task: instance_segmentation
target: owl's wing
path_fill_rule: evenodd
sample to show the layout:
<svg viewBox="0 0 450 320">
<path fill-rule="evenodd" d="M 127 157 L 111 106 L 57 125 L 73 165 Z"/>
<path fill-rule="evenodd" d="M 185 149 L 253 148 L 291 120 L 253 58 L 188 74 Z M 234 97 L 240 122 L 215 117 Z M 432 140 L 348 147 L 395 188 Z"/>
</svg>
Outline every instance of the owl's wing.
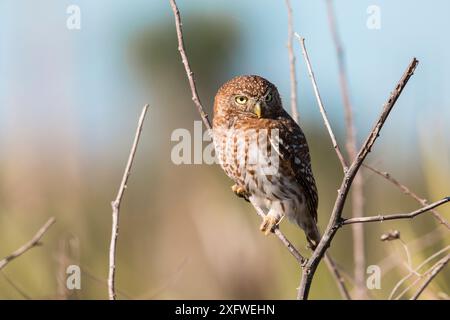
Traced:
<svg viewBox="0 0 450 320">
<path fill-rule="evenodd" d="M 296 179 L 304 191 L 308 208 L 310 213 L 317 223 L 318 195 L 315 180 L 312 171 L 308 145 L 305 136 L 300 128 L 289 115 L 281 119 L 279 127 L 279 138 L 277 142 L 271 140 L 271 143 L 275 150 L 280 156 L 280 166 L 287 168 Z"/>
</svg>

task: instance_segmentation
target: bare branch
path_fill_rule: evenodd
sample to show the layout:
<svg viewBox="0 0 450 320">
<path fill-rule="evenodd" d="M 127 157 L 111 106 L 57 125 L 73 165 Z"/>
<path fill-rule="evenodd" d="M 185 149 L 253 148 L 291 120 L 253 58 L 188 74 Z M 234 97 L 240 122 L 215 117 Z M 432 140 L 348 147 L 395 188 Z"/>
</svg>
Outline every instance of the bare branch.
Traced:
<svg viewBox="0 0 450 320">
<path fill-rule="evenodd" d="M 109 254 L 109 265 L 108 286 L 109 300 L 116 300 L 115 279 L 115 269 L 116 267 L 115 262 L 116 248 L 119 230 L 119 216 L 121 203 L 131 171 L 135 155 L 141 134 L 145 117 L 149 106 L 147 103 L 143 108 L 140 116 L 134 140 L 128 159 L 126 166 L 118 192 L 115 200 L 111 202 L 112 210 L 112 230 Z"/>
<path fill-rule="evenodd" d="M 436 252 L 425 260 L 418 266 L 414 269 L 412 270 L 403 278 L 396 284 L 390 294 L 388 299 L 391 300 L 393 297 L 398 288 L 406 281 L 414 275 L 418 274 L 419 271 L 428 263 L 432 260 L 439 256 L 441 254 L 449 250 L 450 246 L 448 246 Z M 395 299 L 396 300 L 400 299 L 409 289 L 415 285 L 418 281 L 414 281 L 413 284 L 412 284 L 402 291 Z M 420 275 L 417 280 L 421 279 Z"/>
<path fill-rule="evenodd" d="M 339 227 L 343 208 L 350 188 L 353 180 L 359 169 L 378 137 L 382 128 L 397 100 L 413 73 L 418 63 L 417 59 L 413 58 L 385 105 L 381 114 L 360 150 L 352 164 L 346 173 L 341 184 L 335 204 L 327 227 L 322 238 L 309 261 L 305 266 L 298 294 L 298 299 L 307 299 L 311 283 L 316 269 Z"/>
<path fill-rule="evenodd" d="M 447 197 L 440 200 L 419 209 L 409 213 L 402 213 L 386 215 L 382 215 L 367 217 L 355 218 L 343 219 L 340 225 L 344 225 L 356 223 L 379 222 L 390 220 L 407 219 L 411 219 L 423 213 L 431 210 L 450 201 L 450 197 Z"/>
<path fill-rule="evenodd" d="M 322 115 L 324 122 L 329 134 L 332 141 L 332 144 L 340 161 L 345 173 L 347 170 L 347 165 L 344 157 L 343 156 L 336 139 L 327 116 L 327 114 L 322 102 L 313 71 L 311 65 L 305 44 L 305 39 L 296 33 L 295 34 L 301 45 L 303 54 L 307 67 L 309 76 L 311 80 L 315 95 L 317 100 L 321 115 Z"/>
<path fill-rule="evenodd" d="M 175 19 L 176 30 L 177 34 L 178 42 L 178 50 L 181 56 L 182 60 L 189 82 L 192 95 L 192 99 L 207 129 L 211 130 L 212 126 L 208 116 L 205 112 L 199 97 L 198 94 L 195 81 L 193 72 L 191 70 L 189 62 L 187 55 L 185 51 L 184 41 L 182 29 L 182 25 L 180 13 L 175 0 L 170 0 L 170 4 L 172 8 Z"/>
<path fill-rule="evenodd" d="M 328 131 L 332 141 L 333 146 L 340 161 L 343 168 L 344 174 L 347 170 L 347 165 L 345 159 L 342 154 L 340 150 L 339 146 L 330 125 L 326 112 L 323 105 L 315 78 L 306 48 L 305 43 L 305 39 L 301 37 L 295 32 L 295 36 L 297 37 L 301 44 L 303 56 L 304 56 L 308 71 L 316 97 L 318 103 L 319 109 L 321 113 L 326 127 Z M 332 274 L 335 279 L 342 297 L 345 299 L 350 300 L 351 298 L 345 286 L 343 279 L 340 274 L 334 263 L 333 259 L 329 255 L 326 259 L 327 265 Z"/>
<path fill-rule="evenodd" d="M 23 254 L 36 246 L 40 245 L 40 240 L 44 235 L 47 231 L 55 222 L 56 221 L 54 217 L 52 217 L 43 225 L 33 237 L 32 239 L 15 251 L 1 260 L 0 261 L 0 270 L 4 268 L 7 264 L 16 258 L 20 257 Z"/>
<path fill-rule="evenodd" d="M 420 295 L 437 275 L 446 266 L 450 259 L 450 254 L 447 255 L 447 256 L 443 258 L 431 269 L 427 279 L 426 280 L 417 291 L 410 300 L 417 300 Z"/>
<path fill-rule="evenodd" d="M 406 195 L 410 196 L 423 206 L 428 205 L 428 201 L 424 198 L 422 198 L 412 191 L 407 187 L 394 178 L 391 174 L 387 172 L 383 172 L 371 166 L 363 164 L 363 168 L 364 167 L 370 170 L 380 176 L 384 178 L 396 186 Z M 450 229 L 450 225 L 446 219 L 441 216 L 436 210 L 432 209 L 431 212 L 436 219 L 443 225 Z"/>
<path fill-rule="evenodd" d="M 440 228 L 435 228 L 435 229 L 423 235 L 418 238 L 408 242 L 407 245 L 411 254 L 418 252 L 427 248 L 439 242 L 442 237 L 442 232 L 440 232 Z M 380 267 L 384 274 L 386 274 L 396 266 L 399 259 L 398 253 L 391 253 L 376 264 Z"/>
<path fill-rule="evenodd" d="M 288 51 L 290 72 L 291 100 L 291 112 L 293 120 L 298 123 L 299 119 L 297 105 L 297 84 L 295 64 L 296 60 L 293 48 L 293 39 L 294 35 L 293 26 L 293 16 L 291 4 L 290 0 L 285 0 L 288 16 L 288 38 L 287 45 Z"/>
<path fill-rule="evenodd" d="M 344 278 L 342 277 L 339 269 L 337 265 L 332 258 L 328 253 L 325 253 L 325 257 L 324 259 L 336 282 L 338 286 L 339 292 L 343 299 L 347 300 L 351 300 L 351 297 L 346 287 Z"/>
<path fill-rule="evenodd" d="M 332 0 L 327 0 L 327 14 L 329 26 L 336 52 L 338 64 L 340 89 L 344 107 L 346 134 L 346 148 L 349 159 L 353 161 L 357 153 L 357 149 L 356 132 L 353 117 L 353 108 L 350 99 L 348 81 L 343 46 L 340 39 L 334 10 Z M 363 226 L 356 224 L 352 226 L 353 241 L 354 273 L 356 284 L 357 294 L 357 298 L 362 298 L 366 295 L 365 276 L 365 258 L 364 231 Z M 363 179 L 359 171 L 354 178 L 351 196 L 352 212 L 352 217 L 362 217 L 364 208 Z"/>
</svg>

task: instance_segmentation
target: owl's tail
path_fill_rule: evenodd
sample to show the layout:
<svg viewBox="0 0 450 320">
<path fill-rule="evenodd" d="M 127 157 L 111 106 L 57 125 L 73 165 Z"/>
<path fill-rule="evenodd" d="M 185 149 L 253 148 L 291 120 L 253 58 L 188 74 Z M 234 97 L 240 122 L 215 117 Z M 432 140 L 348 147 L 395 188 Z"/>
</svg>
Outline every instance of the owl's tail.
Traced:
<svg viewBox="0 0 450 320">
<path fill-rule="evenodd" d="M 314 222 L 312 225 L 307 227 L 305 231 L 307 241 L 311 250 L 315 250 L 321 239 L 321 235 L 316 224 Z"/>
</svg>

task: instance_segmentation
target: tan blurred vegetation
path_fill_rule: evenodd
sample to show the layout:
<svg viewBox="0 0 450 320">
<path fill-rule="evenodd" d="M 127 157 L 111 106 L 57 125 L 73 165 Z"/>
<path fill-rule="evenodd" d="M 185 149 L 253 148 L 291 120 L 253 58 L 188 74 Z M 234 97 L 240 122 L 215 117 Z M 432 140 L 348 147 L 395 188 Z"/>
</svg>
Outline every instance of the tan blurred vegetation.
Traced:
<svg viewBox="0 0 450 320">
<path fill-rule="evenodd" d="M 218 166 L 198 165 L 174 165 L 170 159 L 171 148 L 170 133 L 177 128 L 193 129 L 193 122 L 198 116 L 191 102 L 185 75 L 176 48 L 175 30 L 170 20 L 140 33 L 130 40 L 129 56 L 134 69 L 151 96 L 153 102 L 144 127 L 141 143 L 121 210 L 121 219 L 117 258 L 117 286 L 120 298 L 137 299 L 291 299 L 295 297 L 300 275 L 296 262 L 273 236 L 265 237 L 258 231 L 259 220 L 250 205 L 234 196 L 230 190 L 231 183 Z M 107 299 L 108 250 L 111 228 L 111 214 L 110 203 L 116 192 L 126 160 L 140 106 L 128 107 L 119 114 L 110 115 L 123 118 L 123 127 L 111 129 L 111 148 L 102 148 L 91 154 L 84 152 L 84 142 L 61 124 L 59 138 L 51 146 L 26 128 L 14 128 L 7 141 L 7 151 L 0 154 L 0 257 L 5 256 L 28 240 L 49 216 L 56 216 L 57 222 L 44 237 L 42 246 L 33 249 L 7 266 L 0 275 L 0 299 L 25 298 L 5 279 L 4 274 L 30 297 L 36 299 L 70 298 Z M 410 245 L 414 266 L 450 242 L 447 231 L 428 213 L 411 220 L 366 224 L 367 264 L 382 264 L 382 289 L 369 292 L 375 298 L 386 298 L 397 281 L 407 273 L 404 251 L 400 243 L 379 241 L 381 234 L 392 229 L 400 230 L 402 239 Z M 376 148 L 367 161 L 391 173 L 411 188 L 432 202 L 450 194 L 450 155 L 448 139 L 438 134 L 432 136 L 423 124 L 419 124 L 418 146 L 411 146 L 411 161 L 407 163 L 396 161 L 395 136 L 379 140 L 385 147 Z M 216 88 L 229 77 L 228 70 L 232 59 L 239 59 L 233 50 L 239 43 L 238 31 L 222 16 L 208 18 L 187 16 L 185 22 L 185 38 L 204 104 L 211 107 Z M 341 171 L 322 124 L 317 117 L 303 123 L 309 142 L 320 195 L 319 222 L 323 231 L 335 198 Z M 417 204 L 384 180 L 365 170 L 366 215 L 408 211 L 418 208 Z M 353 271 L 350 228 L 345 228 L 333 241 L 331 252 L 339 263 L 350 275 Z M 339 299 L 338 290 L 322 263 L 313 283 L 311 298 Z M 83 270 L 82 291 L 69 293 L 64 286 L 65 268 L 67 264 L 79 264 Z M 449 293 L 450 274 L 447 269 L 439 275 L 422 297 L 437 298 L 440 293 Z M 303 232 L 284 221 L 282 229 L 301 251 L 307 253 Z M 450 205 L 438 208 L 445 218 L 450 219 Z"/>
</svg>

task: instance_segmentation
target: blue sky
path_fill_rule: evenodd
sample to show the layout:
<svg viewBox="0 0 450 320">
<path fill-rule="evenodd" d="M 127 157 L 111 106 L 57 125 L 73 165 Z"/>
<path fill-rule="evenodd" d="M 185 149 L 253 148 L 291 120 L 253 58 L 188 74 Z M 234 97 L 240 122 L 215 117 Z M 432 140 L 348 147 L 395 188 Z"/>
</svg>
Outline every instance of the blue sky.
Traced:
<svg viewBox="0 0 450 320">
<path fill-rule="evenodd" d="M 4 0 L 0 3 L 0 121 L 2 137 L 15 134 L 18 123 L 37 128 L 52 135 L 52 124 L 68 121 L 68 127 L 78 126 L 83 130 L 98 129 L 96 138 L 91 143 L 103 143 L 111 126 L 118 125 L 111 118 L 111 111 L 126 105 L 137 111 L 144 102 L 151 102 L 152 98 L 142 91 L 124 56 L 124 50 L 131 35 L 140 28 L 173 18 L 168 1 L 158 0 L 109 1 L 103 0 L 56 1 Z M 339 31 L 345 48 L 351 94 L 358 129 L 362 138 L 412 57 L 416 56 L 421 61 L 417 71 L 401 98 L 391 120 L 396 125 L 388 128 L 394 133 L 401 128 L 406 138 L 414 134 L 421 119 L 437 117 L 443 121 L 446 132 L 450 131 L 445 124 L 450 118 L 450 64 L 449 59 L 450 45 L 448 40 L 450 1 L 403 0 L 389 1 L 342 0 L 335 3 Z M 268 0 L 217 0 L 178 0 L 179 6 L 185 16 L 197 11 L 206 15 L 220 11 L 239 27 L 243 41 L 230 69 L 230 75 L 249 73 L 261 74 L 276 83 L 285 101 L 289 100 L 289 77 L 286 47 L 287 23 L 284 1 Z M 293 1 L 295 30 L 305 37 L 322 96 L 335 126 L 342 126 L 342 107 L 339 93 L 336 58 L 327 22 L 325 1 L 313 0 Z M 296 48 L 299 83 L 300 111 L 306 120 L 317 117 L 317 108 L 297 42 Z M 82 28 L 78 31 L 69 31 L 65 26 L 67 17 L 66 8 L 74 3 L 81 8 Z M 381 30 L 370 30 L 366 27 L 367 9 L 372 4 L 381 8 Z M 74 118 L 77 124 L 70 124 Z"/>
</svg>

